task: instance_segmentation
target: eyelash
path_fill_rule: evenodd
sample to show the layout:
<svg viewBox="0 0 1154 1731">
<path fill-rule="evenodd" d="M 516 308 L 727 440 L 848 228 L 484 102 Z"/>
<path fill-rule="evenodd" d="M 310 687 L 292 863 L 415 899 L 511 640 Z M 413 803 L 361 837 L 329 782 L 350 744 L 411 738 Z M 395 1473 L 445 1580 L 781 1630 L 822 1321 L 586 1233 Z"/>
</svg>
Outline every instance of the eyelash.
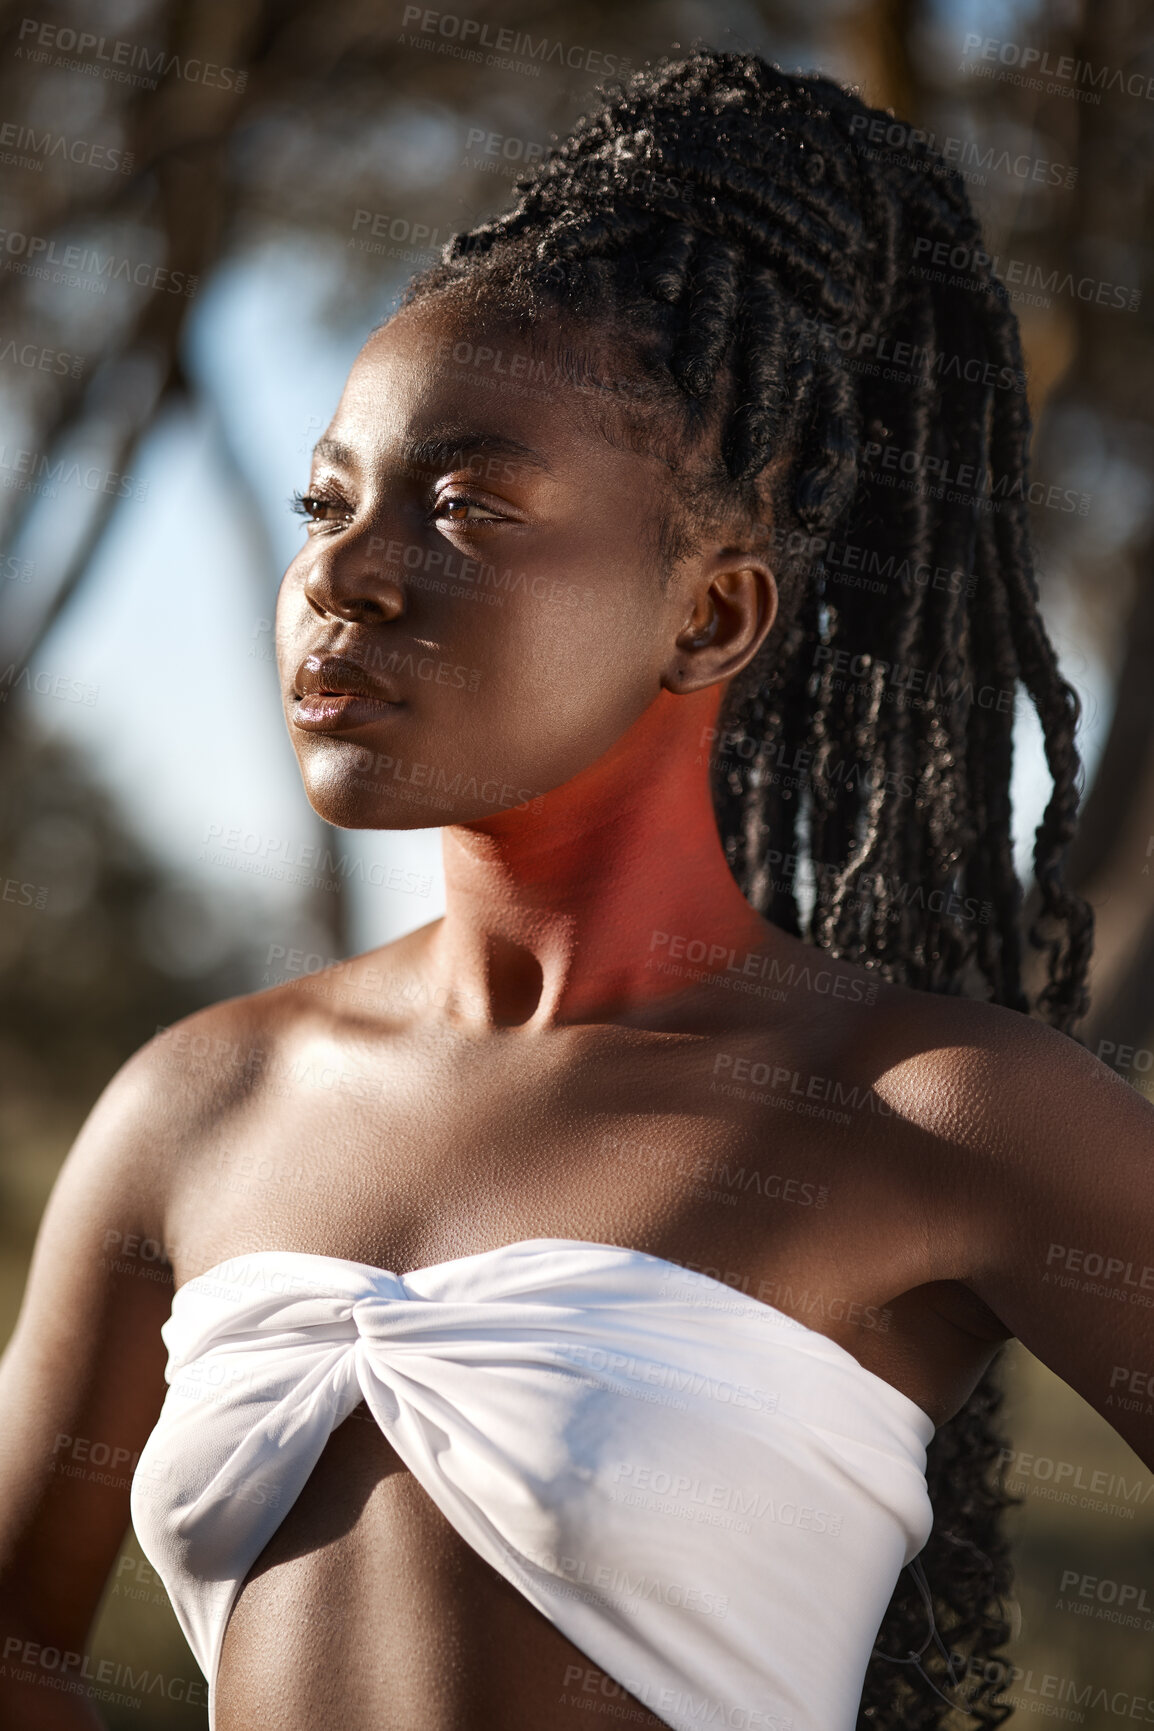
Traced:
<svg viewBox="0 0 1154 1731">
<path fill-rule="evenodd" d="M 308 524 L 323 523 L 332 520 L 318 515 L 319 510 L 329 507 L 340 510 L 340 502 L 313 494 L 303 494 L 295 489 L 289 500 L 290 510 L 306 519 Z M 352 513 L 346 508 L 342 514 L 345 521 L 351 521 Z"/>
<path fill-rule="evenodd" d="M 487 521 L 502 521 L 500 514 L 491 510 L 479 501 L 460 493 L 446 493 L 438 499 L 434 508 L 434 518 L 437 518 L 446 507 L 459 505 L 485 512 Z M 463 526 L 467 526 L 469 520 L 465 519 Z"/>
<path fill-rule="evenodd" d="M 342 509 L 343 502 L 294 490 L 289 500 L 290 510 L 304 518 L 308 524 L 330 523 L 336 520 L 349 524 L 353 516 L 352 510 L 346 507 Z M 450 493 L 442 496 L 437 500 L 433 509 L 433 519 L 437 520 L 446 507 L 461 505 L 487 513 L 485 521 L 502 522 L 500 514 L 492 511 L 479 501 L 460 493 Z M 337 519 L 322 516 L 317 513 L 329 507 L 339 513 Z M 470 520 L 453 519 L 460 526 L 468 526 Z"/>
</svg>

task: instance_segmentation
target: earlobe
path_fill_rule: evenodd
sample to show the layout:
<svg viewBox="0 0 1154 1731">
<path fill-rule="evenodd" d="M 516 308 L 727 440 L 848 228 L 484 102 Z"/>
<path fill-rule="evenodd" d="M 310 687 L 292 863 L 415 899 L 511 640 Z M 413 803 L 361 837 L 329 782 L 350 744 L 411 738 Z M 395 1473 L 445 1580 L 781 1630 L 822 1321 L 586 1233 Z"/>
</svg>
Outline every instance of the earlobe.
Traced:
<svg viewBox="0 0 1154 1731">
<path fill-rule="evenodd" d="M 732 551 L 718 556 L 717 563 L 722 566 L 699 597 L 675 641 L 676 662 L 664 683 L 671 692 L 684 693 L 732 676 L 756 654 L 773 623 L 777 610 L 777 591 L 773 574 L 761 559 L 734 558 Z M 682 656 L 690 657 L 688 665 Z"/>
</svg>

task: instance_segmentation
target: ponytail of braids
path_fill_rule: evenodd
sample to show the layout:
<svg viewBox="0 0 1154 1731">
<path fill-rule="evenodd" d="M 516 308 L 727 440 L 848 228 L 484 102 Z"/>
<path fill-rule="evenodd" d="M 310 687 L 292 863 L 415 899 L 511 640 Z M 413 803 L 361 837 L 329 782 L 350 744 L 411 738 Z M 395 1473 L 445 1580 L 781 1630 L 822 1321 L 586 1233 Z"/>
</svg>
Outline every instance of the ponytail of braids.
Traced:
<svg viewBox="0 0 1154 1731">
<path fill-rule="evenodd" d="M 1033 847 L 1040 913 L 1027 936 L 1047 961 L 1036 1009 L 1067 1034 L 1085 1012 L 1093 914 L 1062 878 L 1078 805 L 1077 694 L 1061 676 L 1039 613 L 1028 522 L 1030 424 L 1017 322 L 986 254 L 961 178 L 911 132 L 825 77 L 786 75 L 755 56 L 703 51 L 637 74 L 611 90 L 518 186 L 512 209 L 449 242 L 442 262 L 412 281 L 405 305 L 463 285 L 606 323 L 640 355 L 685 434 L 716 426 L 715 494 L 764 526 L 782 596 L 774 631 L 727 692 L 720 731 L 737 749 L 712 763 L 714 803 L 727 860 L 750 903 L 778 926 L 899 983 L 932 992 L 971 993 L 1028 1013 L 1022 978 L 1022 893 L 1012 859 L 1010 781 L 1015 691 L 1023 686 L 1040 719 L 1052 789 Z M 858 1726 L 888 1731 L 933 1731 L 958 1707 L 984 1728 L 1002 1724 L 1012 1709 L 997 1702 L 1010 1575 L 997 1425 L 1001 1394 L 994 1366 L 927 1451 L 935 1527 L 916 1574 L 903 1570 L 868 1669 Z"/>
</svg>

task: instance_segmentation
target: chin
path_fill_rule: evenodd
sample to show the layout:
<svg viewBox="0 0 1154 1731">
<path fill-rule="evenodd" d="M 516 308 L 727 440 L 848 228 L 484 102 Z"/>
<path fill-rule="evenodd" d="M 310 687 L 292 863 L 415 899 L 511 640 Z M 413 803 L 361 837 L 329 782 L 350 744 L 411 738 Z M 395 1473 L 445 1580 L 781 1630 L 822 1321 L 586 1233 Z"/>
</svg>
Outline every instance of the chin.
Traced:
<svg viewBox="0 0 1154 1731">
<path fill-rule="evenodd" d="M 443 802 L 420 790 L 390 790 L 381 788 L 380 779 L 354 772 L 304 777 L 305 793 L 314 811 L 332 827 L 348 830 L 407 830 L 439 827 L 460 820 L 455 813 L 445 813 Z"/>
<path fill-rule="evenodd" d="M 505 814 L 537 813 L 542 809 L 544 789 L 527 784 L 532 777 L 523 771 L 508 776 L 485 766 L 473 766 L 454 752 L 449 765 L 435 764 L 423 756 L 411 758 L 374 753 L 362 745 L 352 749 L 308 749 L 298 755 L 306 794 L 314 810 L 328 823 L 341 829 L 406 830 L 490 821 Z"/>
</svg>

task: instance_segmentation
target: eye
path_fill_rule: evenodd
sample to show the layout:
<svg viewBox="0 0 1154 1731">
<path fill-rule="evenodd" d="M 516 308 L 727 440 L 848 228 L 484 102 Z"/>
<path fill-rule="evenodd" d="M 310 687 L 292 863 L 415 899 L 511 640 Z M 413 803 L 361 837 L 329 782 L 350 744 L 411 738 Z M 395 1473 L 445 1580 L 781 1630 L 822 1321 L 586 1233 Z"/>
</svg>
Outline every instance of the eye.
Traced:
<svg viewBox="0 0 1154 1731">
<path fill-rule="evenodd" d="M 436 502 L 434 509 L 434 518 L 459 525 L 486 522 L 498 522 L 503 520 L 500 514 L 466 495 L 443 494 Z"/>
<path fill-rule="evenodd" d="M 290 510 L 306 519 L 306 526 L 338 522 L 347 524 L 352 521 L 353 511 L 343 500 L 327 498 L 317 494 L 305 494 L 295 491 L 290 497 Z"/>
</svg>

